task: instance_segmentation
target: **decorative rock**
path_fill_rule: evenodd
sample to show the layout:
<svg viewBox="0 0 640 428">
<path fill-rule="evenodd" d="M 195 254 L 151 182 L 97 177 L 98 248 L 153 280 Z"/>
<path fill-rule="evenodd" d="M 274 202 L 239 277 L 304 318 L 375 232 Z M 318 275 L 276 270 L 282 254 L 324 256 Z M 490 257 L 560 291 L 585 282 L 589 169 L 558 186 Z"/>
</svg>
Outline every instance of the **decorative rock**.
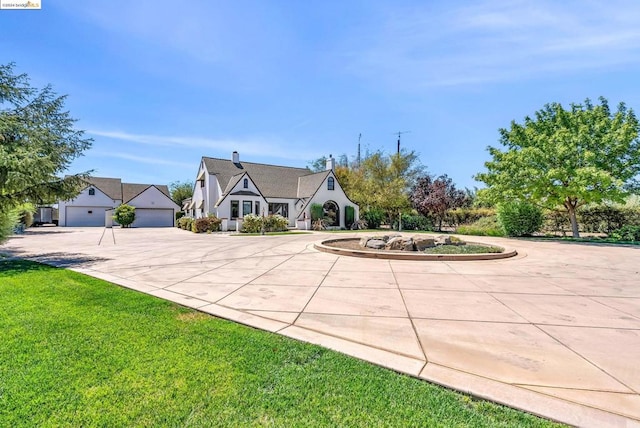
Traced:
<svg viewBox="0 0 640 428">
<path fill-rule="evenodd" d="M 414 244 L 416 251 L 423 251 L 428 248 L 431 248 L 436 246 L 436 241 L 432 238 L 428 238 L 420 236 L 414 236 L 413 238 Z"/>
<path fill-rule="evenodd" d="M 436 245 L 451 245 L 451 239 L 449 236 L 443 235 L 441 235 L 436 238 Z"/>
<path fill-rule="evenodd" d="M 384 242 L 388 242 L 392 239 L 400 237 L 402 237 L 402 235 L 398 234 L 388 234 L 390 235 L 385 235 L 377 239 L 380 239 L 384 241 Z"/>
<path fill-rule="evenodd" d="M 367 242 L 372 238 L 370 237 L 362 237 L 359 242 L 359 245 L 363 247 L 365 247 L 367 246 Z"/>
<path fill-rule="evenodd" d="M 377 249 L 384 249 L 386 245 L 385 241 L 384 241 L 380 239 L 369 239 L 366 244 L 367 249 L 368 248 Z"/>
<path fill-rule="evenodd" d="M 386 250 L 401 250 L 404 248 L 405 238 L 404 240 L 401 236 L 397 236 L 388 240 L 385 247 Z"/>
<path fill-rule="evenodd" d="M 403 241 L 403 246 L 402 250 L 405 251 L 415 251 L 415 247 L 414 242 L 412 238 L 408 238 Z"/>
</svg>

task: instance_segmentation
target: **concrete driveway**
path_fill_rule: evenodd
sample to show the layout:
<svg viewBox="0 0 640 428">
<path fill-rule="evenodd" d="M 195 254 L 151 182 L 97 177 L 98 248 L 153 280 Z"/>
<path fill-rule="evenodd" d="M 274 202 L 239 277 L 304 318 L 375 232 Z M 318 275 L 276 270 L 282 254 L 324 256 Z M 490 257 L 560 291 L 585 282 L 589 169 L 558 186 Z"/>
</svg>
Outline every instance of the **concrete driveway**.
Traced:
<svg viewBox="0 0 640 428">
<path fill-rule="evenodd" d="M 476 240 L 516 248 L 520 254 L 512 259 L 478 262 L 423 262 L 352 258 L 317 252 L 312 243 L 336 237 L 350 237 L 356 235 L 320 233 L 279 236 L 242 237 L 219 234 L 195 234 L 175 229 L 40 228 L 10 240 L 0 251 L 68 268 L 218 316 L 308 342 L 315 343 L 417 377 L 567 423 L 582 426 L 640 426 L 640 247 L 622 247 L 481 238 Z"/>
</svg>

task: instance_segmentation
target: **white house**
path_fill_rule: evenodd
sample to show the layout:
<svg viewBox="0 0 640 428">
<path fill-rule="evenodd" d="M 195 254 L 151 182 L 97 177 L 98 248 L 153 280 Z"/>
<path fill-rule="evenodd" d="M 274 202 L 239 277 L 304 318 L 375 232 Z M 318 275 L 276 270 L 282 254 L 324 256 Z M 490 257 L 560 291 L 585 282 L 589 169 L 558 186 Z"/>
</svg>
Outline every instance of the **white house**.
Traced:
<svg viewBox="0 0 640 428">
<path fill-rule="evenodd" d="M 90 226 L 103 227 L 109 224 L 109 216 L 113 213 L 113 209 L 124 203 L 136 207 L 135 220 L 131 227 L 170 227 L 175 225 L 175 214 L 181 208 L 171 200 L 168 189 L 166 185 L 158 185 L 122 183 L 120 179 L 112 178 L 91 177 L 87 182 L 87 186 L 73 199 L 59 202 L 59 226 L 79 227 L 84 226 Z"/>
<path fill-rule="evenodd" d="M 279 214 L 288 219 L 290 226 L 295 226 L 298 220 L 311 219 L 311 205 L 319 204 L 323 206 L 325 216 L 333 220 L 330 226 L 344 228 L 349 226 L 345 214 L 347 207 L 353 207 L 355 221 L 359 218 L 359 207 L 346 196 L 335 175 L 335 158 L 329 157 L 326 170 L 318 173 L 313 173 L 307 168 L 288 167 L 240 161 L 239 153 L 234 151 L 230 160 L 203 157 L 200 163 L 191 200 L 185 204 L 187 215 L 198 218 L 212 214 L 220 218 L 228 219 L 230 228 L 235 228 L 235 221 L 249 214 L 263 215 L 272 214 Z"/>
</svg>

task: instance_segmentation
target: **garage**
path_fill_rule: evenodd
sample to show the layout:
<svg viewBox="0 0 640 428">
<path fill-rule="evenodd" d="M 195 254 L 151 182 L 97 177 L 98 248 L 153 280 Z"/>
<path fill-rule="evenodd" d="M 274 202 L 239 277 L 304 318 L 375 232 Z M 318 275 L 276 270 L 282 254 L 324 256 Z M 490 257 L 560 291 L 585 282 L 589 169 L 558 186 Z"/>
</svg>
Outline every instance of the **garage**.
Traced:
<svg viewBox="0 0 640 428">
<path fill-rule="evenodd" d="M 152 209 L 144 208 L 136 208 L 135 213 L 135 219 L 132 227 L 174 227 L 174 209 L 166 209 L 156 208 Z"/>
<path fill-rule="evenodd" d="M 71 227 L 105 227 L 105 211 L 113 207 L 87 207 L 67 206 L 65 215 L 66 221 L 66 226 Z"/>
</svg>

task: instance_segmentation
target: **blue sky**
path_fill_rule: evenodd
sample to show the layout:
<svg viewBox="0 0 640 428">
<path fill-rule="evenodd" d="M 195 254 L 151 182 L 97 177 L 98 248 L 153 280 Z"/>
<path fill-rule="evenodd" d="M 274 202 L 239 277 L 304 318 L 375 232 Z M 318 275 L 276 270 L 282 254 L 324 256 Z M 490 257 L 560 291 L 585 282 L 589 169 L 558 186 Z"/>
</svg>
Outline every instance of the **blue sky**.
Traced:
<svg viewBox="0 0 640 428">
<path fill-rule="evenodd" d="M 449 1 L 197 1 L 130 0 L 92 1 L 41 0 L 42 10 L 0 10 L 0 63 L 16 62 L 17 71 L 29 74 L 35 87 L 51 83 L 58 93 L 69 95 L 67 107 L 94 142 L 91 150 L 73 164 L 70 173 L 93 169 L 97 176 L 121 177 L 124 181 L 161 184 L 194 179 L 200 156 L 229 158 L 233 149 L 240 152 L 241 160 L 303 167 L 321 155 L 356 155 L 358 135 L 362 133 L 362 150 L 395 152 L 398 131 L 412 131 L 402 135 L 402 147 L 418 152 L 430 174 L 447 174 L 461 187 L 478 185 L 471 176 L 483 169 L 488 145 L 497 145 L 498 129 L 533 114 L 547 102 L 576 103 L 605 96 L 613 107 L 621 101 L 640 111 L 640 2 L 632 0 L 589 1 L 507 0 Z"/>
</svg>

